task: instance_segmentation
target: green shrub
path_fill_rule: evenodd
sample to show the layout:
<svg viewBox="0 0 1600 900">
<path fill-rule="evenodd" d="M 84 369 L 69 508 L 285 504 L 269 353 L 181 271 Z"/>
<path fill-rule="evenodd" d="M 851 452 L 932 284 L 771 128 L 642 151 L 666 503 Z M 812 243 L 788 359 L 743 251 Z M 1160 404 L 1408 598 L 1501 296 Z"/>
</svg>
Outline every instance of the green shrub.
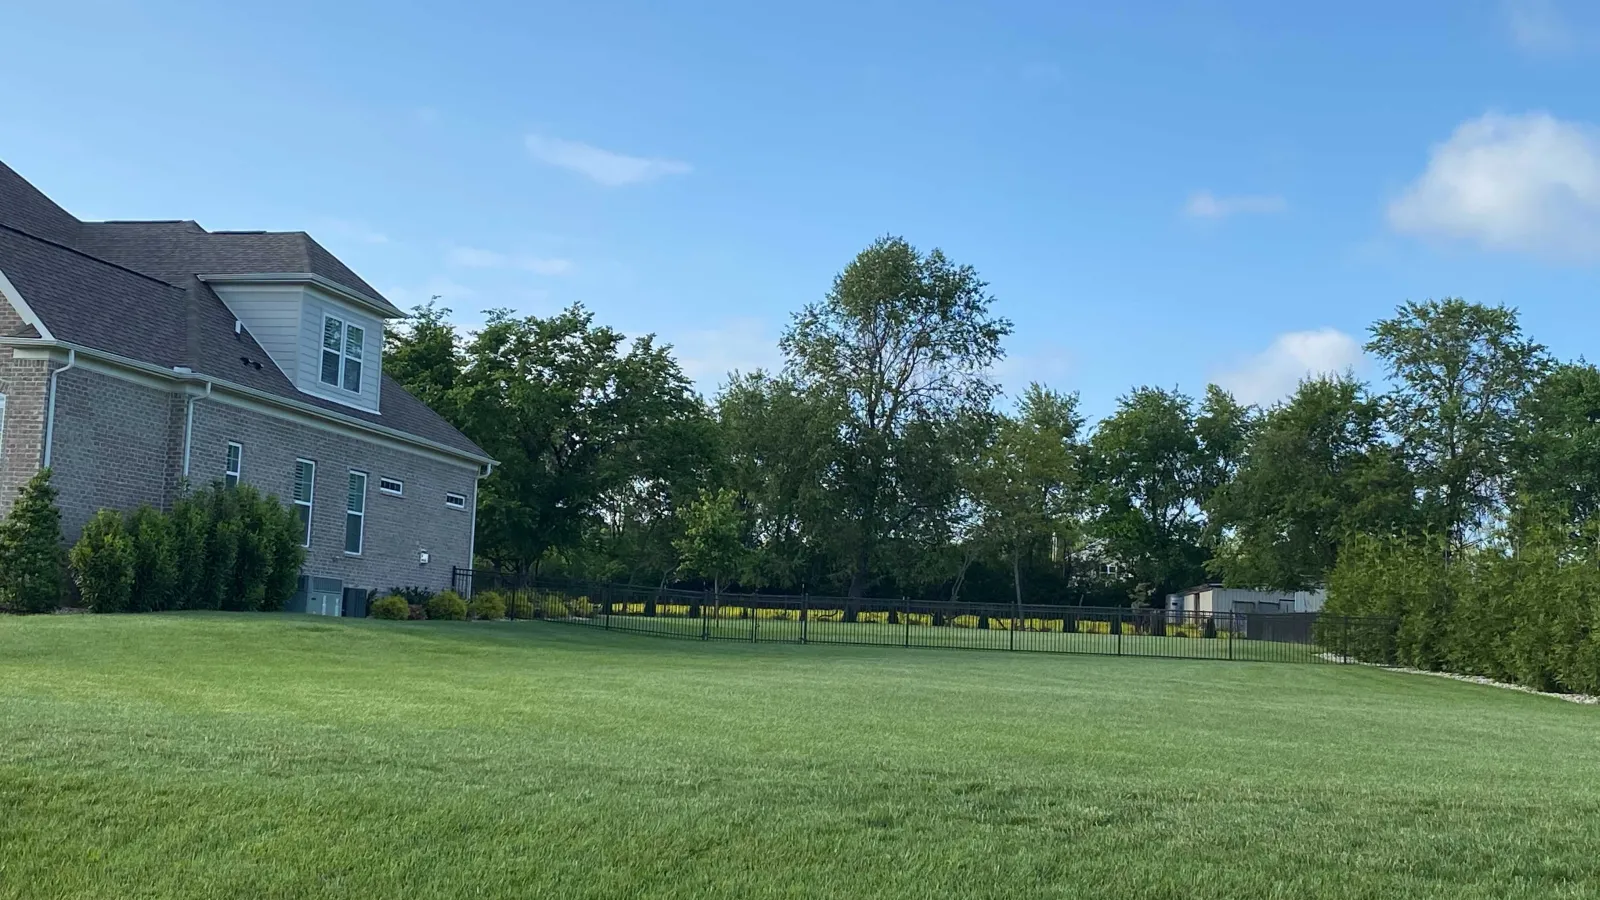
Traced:
<svg viewBox="0 0 1600 900">
<path fill-rule="evenodd" d="M 468 606 L 471 616 L 476 619 L 487 620 L 498 620 L 506 617 L 507 605 L 505 597 L 498 592 L 490 590 L 476 593 L 473 597 Z"/>
<path fill-rule="evenodd" d="M 151 506 L 143 505 L 127 517 L 125 529 L 131 541 L 134 559 L 134 579 L 129 605 L 130 611 L 158 611 L 173 608 L 176 604 L 175 592 L 179 579 L 179 563 L 175 539 L 175 527 L 172 518 Z"/>
<path fill-rule="evenodd" d="M 94 611 L 100 613 L 124 612 L 129 609 L 135 574 L 133 542 L 124 529 L 122 515 L 115 510 L 103 509 L 94 515 L 84 527 L 80 538 L 70 551 L 69 558 L 75 582 L 84 601 Z"/>
<path fill-rule="evenodd" d="M 537 606 L 537 616 L 548 619 L 563 619 L 568 618 L 572 615 L 571 611 L 562 595 L 551 593 L 542 596 L 539 600 Z"/>
<path fill-rule="evenodd" d="M 56 491 L 50 483 L 51 471 L 43 468 L 21 488 L 9 516 L 0 522 L 0 604 L 19 612 L 44 613 L 59 608 L 65 583 L 59 510 L 55 504 Z"/>
<path fill-rule="evenodd" d="M 404 597 L 393 594 L 389 594 L 373 602 L 369 608 L 370 615 L 374 618 L 390 620 L 404 620 L 409 618 L 410 608 Z"/>
<path fill-rule="evenodd" d="M 513 595 L 508 606 L 508 611 L 511 617 L 517 619 L 530 619 L 535 617 L 535 606 L 533 600 L 525 593 L 518 593 Z"/>
<path fill-rule="evenodd" d="M 391 587 L 387 593 L 402 597 L 408 604 L 425 606 L 433 597 L 435 592 L 429 589 L 417 586 Z"/>
<path fill-rule="evenodd" d="M 427 618 L 431 619 L 464 620 L 467 616 L 467 606 L 465 600 L 453 590 L 445 590 L 433 596 L 426 605 Z"/>
<path fill-rule="evenodd" d="M 173 551 L 176 562 L 177 577 L 173 590 L 174 609 L 201 609 L 207 595 L 206 583 L 208 539 L 210 516 L 204 502 L 196 496 L 186 494 L 177 500 L 169 517 L 172 524 Z"/>
</svg>

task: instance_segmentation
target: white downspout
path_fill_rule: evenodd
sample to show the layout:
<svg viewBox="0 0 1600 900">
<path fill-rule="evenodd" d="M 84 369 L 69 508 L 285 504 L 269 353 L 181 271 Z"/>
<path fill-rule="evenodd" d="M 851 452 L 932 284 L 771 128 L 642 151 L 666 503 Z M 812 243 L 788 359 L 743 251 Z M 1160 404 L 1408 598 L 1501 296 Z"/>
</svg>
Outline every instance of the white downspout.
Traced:
<svg viewBox="0 0 1600 900">
<path fill-rule="evenodd" d="M 192 442 L 192 434 L 194 403 L 199 398 L 195 395 L 191 394 L 186 397 L 186 408 L 182 463 L 182 477 L 186 479 L 190 473 L 190 466 Z M 206 388 L 204 396 L 209 398 L 212 391 L 213 383 L 209 380 L 204 383 Z"/>
<path fill-rule="evenodd" d="M 56 370 L 51 374 L 42 464 L 42 468 L 51 468 L 53 443 L 53 429 L 58 389 L 58 378 L 61 373 L 73 369 L 76 364 L 76 349 L 68 349 L 68 364 Z"/>
<path fill-rule="evenodd" d="M 469 535 L 469 550 L 466 569 L 471 570 L 475 567 L 476 516 L 482 480 L 492 474 L 493 463 L 489 463 L 480 467 L 479 472 L 475 479 L 470 516 Z"/>
</svg>

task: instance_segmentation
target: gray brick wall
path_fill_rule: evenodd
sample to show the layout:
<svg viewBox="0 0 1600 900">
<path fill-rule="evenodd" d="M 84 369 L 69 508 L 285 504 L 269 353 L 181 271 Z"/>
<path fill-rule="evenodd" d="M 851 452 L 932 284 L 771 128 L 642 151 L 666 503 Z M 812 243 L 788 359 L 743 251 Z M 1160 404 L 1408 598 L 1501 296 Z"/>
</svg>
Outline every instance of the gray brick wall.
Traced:
<svg viewBox="0 0 1600 900">
<path fill-rule="evenodd" d="M 144 503 L 167 509 L 172 501 L 174 445 L 182 443 L 182 409 L 173 405 L 173 392 L 74 367 L 58 375 L 52 462 L 65 539 L 75 541 L 84 523 L 100 508 L 132 509 Z"/>
<path fill-rule="evenodd" d="M 42 360 L 15 360 L 11 348 L 0 346 L 0 393 L 7 395 L 3 429 L 0 433 L 0 517 L 9 513 L 18 488 L 38 471 L 42 457 L 44 410 L 50 365 Z M 9 302 L 0 293 L 0 334 L 14 334 L 24 323 Z"/>
<path fill-rule="evenodd" d="M 469 566 L 471 509 L 475 503 L 476 467 L 468 463 L 451 463 L 304 425 L 275 419 L 212 399 L 196 400 L 189 481 L 197 486 L 222 477 L 226 463 L 226 445 L 230 440 L 242 444 L 242 480 L 288 502 L 292 495 L 296 458 L 303 457 L 316 462 L 311 548 L 307 551 L 306 575 L 340 579 L 347 587 L 374 589 L 416 585 L 438 590 L 450 586 L 451 566 Z M 344 549 L 349 469 L 367 472 L 365 537 L 361 556 L 346 556 Z M 394 497 L 380 492 L 379 478 L 403 480 L 404 496 Z M 444 501 L 447 491 L 468 497 L 467 510 L 448 509 Z M 429 564 L 419 564 L 419 552 L 429 552 Z"/>
</svg>

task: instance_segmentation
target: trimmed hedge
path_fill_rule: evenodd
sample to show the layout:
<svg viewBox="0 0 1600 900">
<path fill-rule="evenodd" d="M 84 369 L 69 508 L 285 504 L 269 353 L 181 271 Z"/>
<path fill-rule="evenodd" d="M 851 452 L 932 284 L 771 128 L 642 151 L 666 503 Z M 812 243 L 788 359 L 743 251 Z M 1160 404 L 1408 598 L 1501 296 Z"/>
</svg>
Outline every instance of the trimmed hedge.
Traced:
<svg viewBox="0 0 1600 900">
<path fill-rule="evenodd" d="M 304 557 L 297 518 L 275 496 L 261 494 L 249 484 L 226 489 L 220 482 L 179 499 L 170 514 L 145 506 L 125 517 L 113 510 L 101 510 L 91 520 L 69 555 L 73 577 L 90 608 L 97 612 L 149 611 L 175 608 L 278 611 L 293 596 Z"/>
<path fill-rule="evenodd" d="M 436 594 L 427 601 L 426 611 L 427 619 L 466 620 L 468 611 L 466 602 L 459 594 L 452 590 L 447 590 Z"/>
<path fill-rule="evenodd" d="M 1546 691 L 1600 693 L 1600 555 L 1592 536 L 1572 535 L 1558 529 L 1532 529 L 1519 537 L 1514 548 L 1484 549 L 1450 559 L 1440 541 L 1361 538 L 1346 546 L 1329 578 L 1329 598 L 1319 625 L 1324 629 L 1340 628 L 1340 616 L 1380 617 L 1336 636 L 1330 632 L 1317 635 L 1325 646 L 1344 646 L 1352 657 L 1363 661 L 1482 676 Z"/>
<path fill-rule="evenodd" d="M 505 597 L 496 591 L 489 590 L 476 593 L 468 605 L 468 610 L 473 619 L 486 620 L 498 620 L 506 618 L 507 604 Z"/>
<path fill-rule="evenodd" d="M 410 607 L 405 598 L 395 594 L 389 594 L 373 602 L 369 608 L 369 615 L 374 618 L 389 620 L 405 620 L 409 618 L 410 612 Z"/>
</svg>

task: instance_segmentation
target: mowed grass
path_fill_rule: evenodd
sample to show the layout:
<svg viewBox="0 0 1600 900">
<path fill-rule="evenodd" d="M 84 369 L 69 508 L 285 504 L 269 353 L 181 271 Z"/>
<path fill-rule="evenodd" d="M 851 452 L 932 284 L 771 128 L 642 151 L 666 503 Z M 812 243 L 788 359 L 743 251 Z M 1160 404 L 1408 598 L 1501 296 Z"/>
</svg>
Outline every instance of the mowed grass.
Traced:
<svg viewBox="0 0 1600 900">
<path fill-rule="evenodd" d="M 1512 692 L 1355 667 L 661 640 L 553 623 L 396 623 L 239 614 L 0 618 L 0 897 L 630 897 L 1537 898 L 1595 896 L 1600 879 L 1600 710 Z"/>
</svg>

